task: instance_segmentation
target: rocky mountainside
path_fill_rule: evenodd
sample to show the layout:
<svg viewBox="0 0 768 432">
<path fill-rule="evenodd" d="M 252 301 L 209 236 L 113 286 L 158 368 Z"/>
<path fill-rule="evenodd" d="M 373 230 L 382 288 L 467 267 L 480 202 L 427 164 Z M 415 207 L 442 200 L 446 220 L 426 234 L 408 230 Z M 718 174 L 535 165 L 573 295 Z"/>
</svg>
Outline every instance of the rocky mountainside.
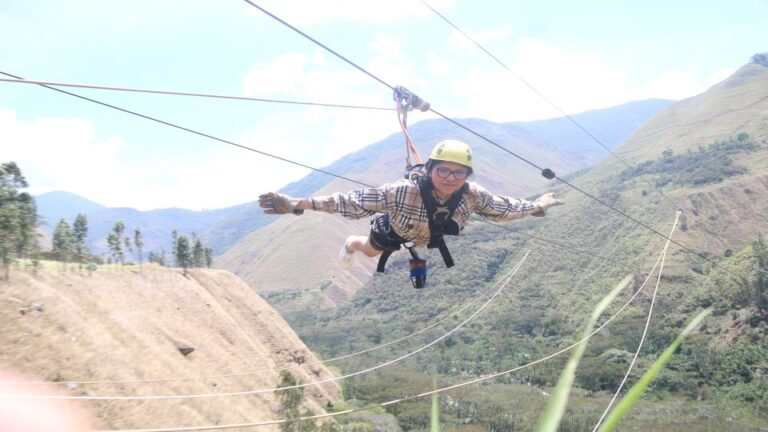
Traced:
<svg viewBox="0 0 768 432">
<path fill-rule="evenodd" d="M 52 265 L 37 272 L 13 270 L 10 282 L 0 283 L 0 370 L 11 370 L 58 387 L 62 394 L 77 396 L 179 395 L 251 391 L 278 387 L 281 371 L 288 371 L 300 382 L 324 381 L 332 376 L 274 309 L 231 273 L 219 270 L 195 270 L 184 276 L 180 270 L 148 266 L 119 269 L 102 267 L 92 273 L 68 269 L 63 271 Z M 281 418 L 279 401 L 272 392 L 252 395 L 141 401 L 85 401 L 83 405 L 99 427 L 113 429 L 157 428 L 267 421 Z M 333 382 L 305 389 L 306 407 L 317 414 L 324 413 L 329 403 L 341 399 L 339 387 Z"/>
</svg>

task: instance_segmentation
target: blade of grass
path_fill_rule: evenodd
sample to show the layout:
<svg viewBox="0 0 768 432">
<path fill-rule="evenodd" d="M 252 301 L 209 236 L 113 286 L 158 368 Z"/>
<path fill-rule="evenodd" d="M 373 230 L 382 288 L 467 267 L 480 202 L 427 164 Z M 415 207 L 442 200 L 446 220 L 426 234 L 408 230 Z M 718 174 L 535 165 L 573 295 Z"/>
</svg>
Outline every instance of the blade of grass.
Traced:
<svg viewBox="0 0 768 432">
<path fill-rule="evenodd" d="M 570 357 L 549 400 L 546 408 L 536 428 L 536 432 L 556 432 L 566 408 L 569 394 L 575 379 L 575 374 L 578 364 L 586 349 L 587 341 L 584 341 L 575 348 Z M 631 275 L 626 277 L 607 295 L 603 298 L 593 311 L 591 316 L 584 330 L 584 335 L 590 334 L 594 329 L 600 316 L 621 291 L 625 290 L 632 279 Z"/>
<path fill-rule="evenodd" d="M 641 395 L 660 372 L 680 345 L 686 336 L 692 332 L 711 311 L 711 307 L 699 313 L 686 327 L 663 353 L 659 357 L 649 369 L 629 391 L 607 418 L 598 432 L 610 432 L 617 426 L 621 419 L 631 408 Z"/>
<path fill-rule="evenodd" d="M 439 397 L 437 392 L 432 395 L 431 420 L 430 432 L 440 432 L 440 418 Z M 435 375 L 433 378 L 433 386 L 436 390 L 437 386 L 437 378 Z"/>
</svg>

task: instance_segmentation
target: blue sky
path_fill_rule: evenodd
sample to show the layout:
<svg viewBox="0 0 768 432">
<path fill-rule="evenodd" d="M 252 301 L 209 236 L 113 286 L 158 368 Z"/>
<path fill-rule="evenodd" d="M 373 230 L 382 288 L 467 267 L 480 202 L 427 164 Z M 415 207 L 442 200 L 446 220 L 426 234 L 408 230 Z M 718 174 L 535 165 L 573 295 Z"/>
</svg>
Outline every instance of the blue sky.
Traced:
<svg viewBox="0 0 768 432">
<path fill-rule="evenodd" d="M 0 0 L 0 71 L 39 80 L 375 106 L 391 106 L 390 90 L 239 0 L 106 1 L 102 0 L 22 1 Z M 646 98 L 682 99 L 702 92 L 748 62 L 753 53 L 768 51 L 768 1 L 526 1 L 432 0 L 428 2 L 490 50 L 517 74 L 569 114 Z M 33 86 L 0 82 L 0 161 L 16 160 L 36 193 L 64 189 L 106 205 L 147 209 L 174 207 L 194 209 L 226 207 L 254 200 L 260 192 L 276 189 L 304 175 L 306 170 Z M 520 121 L 556 117 L 560 113 L 416 0 L 368 1 L 254 1 L 394 85 L 404 85 L 431 102 L 436 110 L 455 118 L 476 117 L 499 121 Z M 68 90 L 317 167 L 399 131 L 394 112 L 335 109 L 76 89 Z M 410 122 L 428 118 L 427 114 L 413 113 Z"/>
</svg>

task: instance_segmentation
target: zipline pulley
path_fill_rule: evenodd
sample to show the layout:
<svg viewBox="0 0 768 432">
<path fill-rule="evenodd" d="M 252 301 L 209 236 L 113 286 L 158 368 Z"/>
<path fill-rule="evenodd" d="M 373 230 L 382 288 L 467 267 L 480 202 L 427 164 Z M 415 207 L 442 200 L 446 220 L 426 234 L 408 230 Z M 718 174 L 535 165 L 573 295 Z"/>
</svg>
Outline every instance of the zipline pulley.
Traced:
<svg viewBox="0 0 768 432">
<path fill-rule="evenodd" d="M 415 109 L 424 112 L 429 110 L 430 104 L 419 97 L 404 87 L 400 86 L 396 86 L 393 91 L 393 98 L 396 103 L 397 118 L 405 137 L 406 151 L 406 178 L 410 178 L 412 169 L 424 164 L 418 152 L 408 131 L 407 120 L 407 112 Z M 412 164 L 411 155 L 413 156 L 413 162 Z"/>
</svg>

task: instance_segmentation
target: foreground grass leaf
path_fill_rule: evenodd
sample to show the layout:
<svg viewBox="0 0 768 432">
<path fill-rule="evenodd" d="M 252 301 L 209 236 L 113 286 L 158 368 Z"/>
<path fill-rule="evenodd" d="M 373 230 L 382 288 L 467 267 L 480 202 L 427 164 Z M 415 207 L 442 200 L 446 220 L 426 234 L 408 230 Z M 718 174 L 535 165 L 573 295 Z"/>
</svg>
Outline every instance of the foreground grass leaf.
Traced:
<svg viewBox="0 0 768 432">
<path fill-rule="evenodd" d="M 431 423 L 430 432 L 440 432 L 440 419 L 439 396 L 437 392 L 432 395 L 431 418 Z M 433 387 L 437 389 L 437 381 L 436 376 L 433 380 Z"/>
<path fill-rule="evenodd" d="M 578 364 L 586 349 L 587 341 L 584 342 L 575 347 L 567 364 L 562 372 L 557 385 L 537 426 L 536 432 L 556 432 L 558 428 L 567 404 L 569 394 L 575 379 L 575 374 Z M 585 337 L 592 332 L 595 327 L 600 316 L 611 302 L 615 299 L 618 294 L 624 290 L 632 280 L 632 276 L 627 276 L 606 296 L 603 298 L 593 311 L 589 320 L 585 327 L 583 337 Z"/>
<path fill-rule="evenodd" d="M 617 426 L 621 419 L 631 408 L 645 390 L 656 377 L 680 345 L 685 337 L 692 332 L 711 311 L 711 309 L 705 309 L 694 318 L 678 336 L 666 350 L 661 354 L 657 360 L 633 387 L 629 390 L 625 396 L 607 418 L 599 430 L 599 432 L 607 432 L 611 431 Z"/>
</svg>

